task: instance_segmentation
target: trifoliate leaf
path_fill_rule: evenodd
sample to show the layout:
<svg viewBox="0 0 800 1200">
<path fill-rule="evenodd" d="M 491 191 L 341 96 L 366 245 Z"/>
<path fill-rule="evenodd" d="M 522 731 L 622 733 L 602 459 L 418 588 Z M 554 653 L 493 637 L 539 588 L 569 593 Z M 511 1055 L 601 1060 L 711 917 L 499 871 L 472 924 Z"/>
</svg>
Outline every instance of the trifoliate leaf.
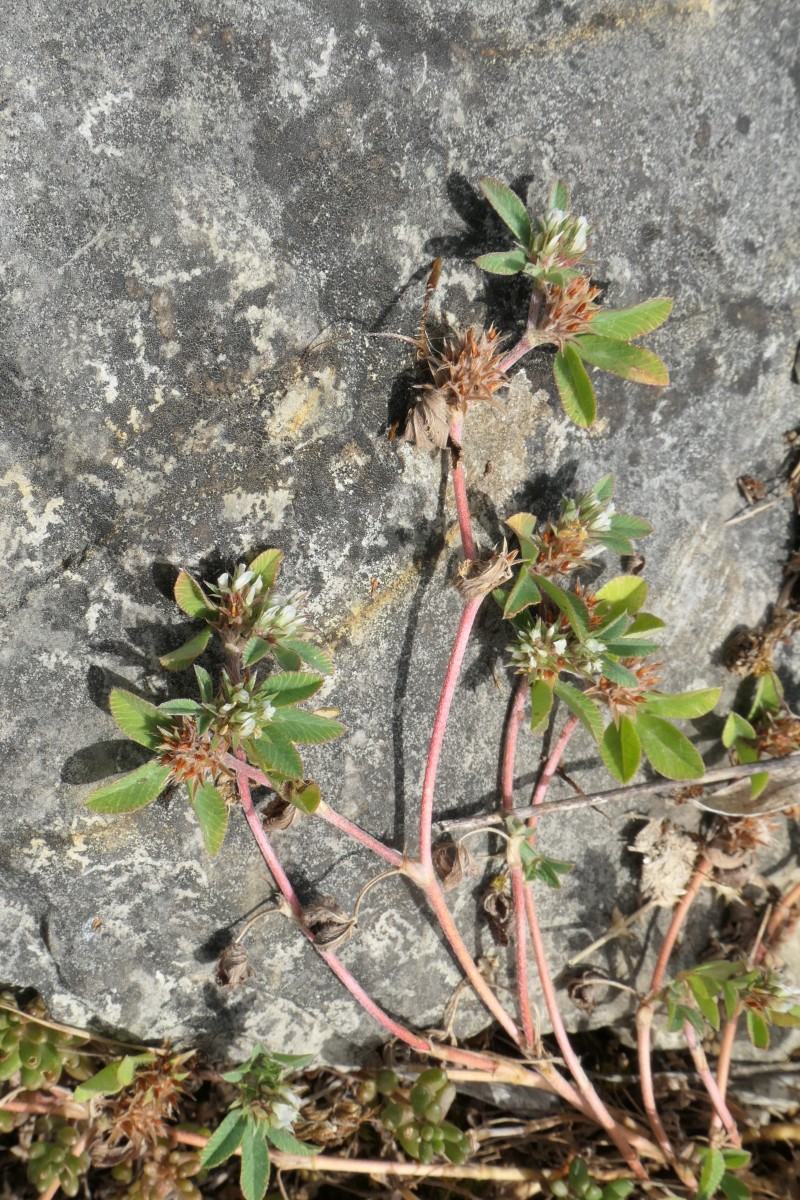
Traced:
<svg viewBox="0 0 800 1200">
<path fill-rule="evenodd" d="M 311 669 L 323 675 L 330 675 L 333 670 L 333 661 L 327 652 L 304 640 L 292 638 L 282 638 L 276 649 L 276 658 L 278 649 L 284 650 L 296 654 Z M 288 670 L 284 663 L 280 665 Z"/>
<path fill-rule="evenodd" d="M 581 358 L 595 366 L 635 382 L 656 386 L 666 386 L 670 382 L 667 367 L 657 355 L 643 347 L 586 333 L 575 338 L 573 344 Z"/>
<path fill-rule="evenodd" d="M 485 177 L 480 180 L 480 188 L 488 201 L 519 242 L 526 248 L 530 245 L 532 234 L 530 218 L 524 205 L 520 199 L 507 185 L 492 177 Z"/>
<path fill-rule="evenodd" d="M 228 822 L 229 810 L 222 795 L 215 786 L 206 782 L 196 788 L 191 798 L 192 805 L 200 825 L 206 850 L 212 859 L 218 854 L 223 844 Z"/>
<path fill-rule="evenodd" d="M 159 726 L 164 727 L 170 724 L 157 707 L 126 690 L 115 688 L 110 692 L 109 705 L 111 715 L 121 730 L 130 738 L 141 745 L 153 750 L 163 741 L 163 736 L 159 731 Z"/>
<path fill-rule="evenodd" d="M 92 792 L 85 801 L 87 807 L 93 811 L 108 814 L 115 814 L 133 811 L 144 807 L 156 799 L 167 785 L 171 775 L 171 768 L 162 766 L 154 760 L 135 770 Z"/>
<path fill-rule="evenodd" d="M 213 620 L 217 614 L 217 610 L 198 582 L 186 571 L 180 571 L 174 586 L 174 595 L 176 603 L 186 614 L 196 619 Z"/>
<path fill-rule="evenodd" d="M 579 427 L 589 427 L 596 417 L 596 399 L 591 381 L 574 347 L 568 344 L 556 354 L 553 364 L 554 377 L 564 409 L 568 417 Z"/>
<path fill-rule="evenodd" d="M 607 338 L 626 342 L 649 333 L 664 323 L 672 312 L 673 302 L 670 298 L 654 298 L 632 307 L 619 310 L 601 310 L 590 319 L 592 332 Z"/>
<path fill-rule="evenodd" d="M 189 667 L 205 650 L 211 637 L 212 630 L 208 626 L 187 642 L 177 649 L 162 656 L 159 661 L 163 668 L 170 670 L 183 670 Z"/>
<path fill-rule="evenodd" d="M 702 777 L 704 770 L 703 761 L 696 749 L 680 731 L 668 721 L 658 716 L 653 716 L 640 710 L 636 717 L 636 725 L 644 752 L 655 771 L 667 778 L 677 780 L 688 780 Z"/>
</svg>

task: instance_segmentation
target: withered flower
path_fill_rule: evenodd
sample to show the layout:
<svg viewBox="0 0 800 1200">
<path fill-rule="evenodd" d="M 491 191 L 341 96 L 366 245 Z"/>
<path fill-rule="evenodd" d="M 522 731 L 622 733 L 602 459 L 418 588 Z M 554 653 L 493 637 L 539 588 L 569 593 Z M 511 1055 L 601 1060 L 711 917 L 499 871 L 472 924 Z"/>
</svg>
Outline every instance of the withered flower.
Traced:
<svg viewBox="0 0 800 1200">
<path fill-rule="evenodd" d="M 508 927 L 511 921 L 512 909 L 510 891 L 510 882 L 508 873 L 504 871 L 492 879 L 488 889 L 481 899 L 484 910 L 487 914 L 490 928 L 495 943 L 506 948 L 509 944 Z"/>
<path fill-rule="evenodd" d="M 449 892 L 458 886 L 465 876 L 475 876 L 478 872 L 474 861 L 467 848 L 463 843 L 445 842 L 434 848 L 432 856 L 434 868 L 445 892 Z"/>
<path fill-rule="evenodd" d="M 660 662 L 649 663 L 639 658 L 621 658 L 621 665 L 631 671 L 637 678 L 637 687 L 616 684 L 604 677 L 596 684 L 586 690 L 586 695 L 602 701 L 607 704 L 616 718 L 634 713 L 660 681 L 660 677 L 657 673 L 663 668 Z"/>
<path fill-rule="evenodd" d="M 591 319 L 599 309 L 595 301 L 600 289 L 592 285 L 590 279 L 584 276 L 577 276 L 568 282 L 565 287 L 553 286 L 548 295 L 545 316 L 537 332 L 541 339 L 555 344 L 562 350 L 566 343 L 578 335 L 590 332 Z"/>
<path fill-rule="evenodd" d="M 304 924 L 312 934 L 314 944 L 326 951 L 334 952 L 354 935 L 357 925 L 355 918 L 344 912 L 333 897 L 323 897 L 322 899 L 307 906 L 304 912 Z"/>
<path fill-rule="evenodd" d="M 223 950 L 217 962 L 215 970 L 215 981 L 222 991 L 228 992 L 233 991 L 244 985 L 254 974 L 249 962 L 248 954 L 243 945 L 238 941 L 234 941 Z"/>
<path fill-rule="evenodd" d="M 219 762 L 219 746 L 215 744 L 210 733 L 199 734 L 195 717 L 179 716 L 171 726 L 158 729 L 164 739 L 157 748 L 159 762 L 172 770 L 172 783 L 185 783 L 189 781 L 209 781 L 215 783 L 228 778 L 230 774 Z"/>
<path fill-rule="evenodd" d="M 444 336 L 440 349 L 434 350 L 426 340 L 422 356 L 433 380 L 421 385 L 419 398 L 408 415 L 403 439 L 427 449 L 442 449 L 446 447 L 452 421 L 465 413 L 470 405 L 481 402 L 489 402 L 499 407 L 494 393 L 509 383 L 505 373 L 500 367 L 502 356 L 499 350 L 500 332 L 493 326 L 486 331 L 471 327 L 465 331 L 451 330 Z"/>
<path fill-rule="evenodd" d="M 464 559 L 458 568 L 454 582 L 455 587 L 464 600 L 468 601 L 488 594 L 512 577 L 512 568 L 518 557 L 517 550 L 508 551 L 507 542 L 504 538 L 502 551 L 492 551 L 482 560 Z"/>
<path fill-rule="evenodd" d="M 287 799 L 280 795 L 276 795 L 260 811 L 261 822 L 266 830 L 285 830 L 291 827 L 300 816 L 300 811 L 297 806 Z"/>
</svg>

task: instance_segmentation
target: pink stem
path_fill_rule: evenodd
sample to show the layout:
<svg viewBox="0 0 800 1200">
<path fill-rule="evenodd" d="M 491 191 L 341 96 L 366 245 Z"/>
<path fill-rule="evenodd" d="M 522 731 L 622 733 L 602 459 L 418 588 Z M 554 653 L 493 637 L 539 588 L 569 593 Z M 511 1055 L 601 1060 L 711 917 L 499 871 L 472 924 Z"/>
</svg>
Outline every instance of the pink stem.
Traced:
<svg viewBox="0 0 800 1200">
<path fill-rule="evenodd" d="M 444 681 L 432 732 L 423 785 L 420 816 L 420 861 L 429 871 L 432 867 L 432 818 L 435 783 L 446 728 L 459 674 L 472 628 L 483 598 L 478 597 L 465 603 Z"/>
<path fill-rule="evenodd" d="M 525 334 L 519 341 L 499 363 L 499 370 L 506 372 L 527 353 L 535 347 L 526 340 Z"/>
<path fill-rule="evenodd" d="M 519 1011 L 526 1043 L 529 1047 L 534 1045 L 535 1038 L 529 996 L 527 957 L 527 935 L 524 902 L 524 879 L 519 865 L 512 865 L 510 873 L 515 924 L 515 944 L 516 976 Z M 523 677 L 517 683 L 505 733 L 501 773 L 502 801 L 504 812 L 513 810 L 514 769 L 518 734 L 524 710 L 527 683 Z"/>
<path fill-rule="evenodd" d="M 741 1145 L 741 1139 L 735 1122 L 720 1091 L 717 1082 L 710 1070 L 704 1051 L 698 1041 L 694 1027 L 687 1020 L 684 1024 L 684 1034 L 697 1071 L 708 1093 L 716 1113 L 735 1145 Z"/>
<path fill-rule="evenodd" d="M 533 950 L 545 1002 L 562 1056 L 577 1085 L 579 1091 L 596 1120 L 608 1133 L 632 1170 L 640 1179 L 646 1178 L 646 1173 L 623 1128 L 610 1114 L 595 1090 L 572 1047 L 559 1010 L 536 911 L 534 891 L 532 884 L 527 884 L 524 889 L 524 901 Z"/>
<path fill-rule="evenodd" d="M 315 814 L 354 839 L 394 866 L 400 867 L 403 860 L 402 854 L 387 846 L 352 822 L 340 815 L 323 800 L 318 807 Z M 263 772 L 247 763 L 227 755 L 222 759 L 223 765 L 232 767 L 239 776 L 243 775 L 258 785 L 275 790 L 274 785 Z"/>
<path fill-rule="evenodd" d="M 532 795 L 531 806 L 538 806 L 543 802 L 550 784 L 558 768 L 569 741 L 580 720 L 572 714 L 568 719 L 554 747 L 549 756 Z M 535 824 L 536 818 L 530 818 L 529 825 L 533 828 Z"/>
<path fill-rule="evenodd" d="M 475 549 L 472 535 L 469 509 L 466 491 L 466 485 L 461 452 L 461 443 L 462 419 L 457 419 L 450 426 L 450 440 L 454 448 L 452 470 L 452 476 L 463 551 L 464 559 L 473 560 L 475 556 Z"/>
<path fill-rule="evenodd" d="M 350 836 L 392 865 L 399 868 L 403 861 L 403 854 L 387 846 L 335 811 L 323 800 L 318 807 L 315 813 L 329 824 Z"/>
</svg>

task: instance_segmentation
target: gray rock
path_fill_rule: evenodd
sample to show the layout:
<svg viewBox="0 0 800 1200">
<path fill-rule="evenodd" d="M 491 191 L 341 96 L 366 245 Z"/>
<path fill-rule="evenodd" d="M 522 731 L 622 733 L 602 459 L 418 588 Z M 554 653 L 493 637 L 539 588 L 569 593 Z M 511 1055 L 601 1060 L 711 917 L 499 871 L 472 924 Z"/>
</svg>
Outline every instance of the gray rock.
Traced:
<svg viewBox="0 0 800 1200">
<path fill-rule="evenodd" d="M 413 333 L 430 260 L 445 257 L 439 304 L 462 320 L 494 320 L 513 334 L 526 310 L 521 286 L 481 275 L 470 260 L 501 244 L 498 224 L 474 188 L 481 173 L 497 174 L 541 201 L 556 174 L 572 184 L 576 209 L 592 220 L 595 272 L 616 307 L 662 293 L 676 298 L 675 317 L 649 341 L 670 363 L 672 386 L 657 392 L 600 376 L 600 421 L 587 433 L 568 425 L 556 402 L 547 353 L 527 359 L 515 376 L 504 415 L 476 411 L 467 428 L 466 467 L 482 542 L 498 542 L 502 517 L 527 506 L 543 512 L 562 490 L 616 472 L 619 505 L 654 522 L 646 550 L 654 607 L 669 622 L 668 687 L 725 683 L 717 649 L 734 625 L 756 621 L 778 588 L 789 519 L 783 506 L 735 527 L 722 522 L 739 508 L 735 477 L 775 473 L 798 400 L 790 376 L 797 340 L 796 155 L 786 148 L 798 85 L 795 6 L 776 0 L 735 10 L 717 2 L 517 5 L 505 0 L 363 6 L 345 1 L 252 5 L 244 1 L 56 6 L 34 1 L 4 15 L 3 200 L 2 525 L 6 548 L 4 647 L 1 974 L 10 984 L 37 986 L 60 1019 L 243 1054 L 257 1037 L 284 1051 L 310 1050 L 329 1063 L 354 1061 L 381 1038 L 290 926 L 269 920 L 250 935 L 258 978 L 231 999 L 213 989 L 211 963 L 229 932 L 271 889 L 242 820 L 212 863 L 179 796 L 115 821 L 87 814 L 82 799 L 96 782 L 141 760 L 113 727 L 104 702 L 114 684 L 163 700 L 191 686 L 190 677 L 165 677 L 156 660 L 190 628 L 167 597 L 170 569 L 183 564 L 206 576 L 270 544 L 284 549 L 286 586 L 309 587 L 314 619 L 337 655 L 337 676 L 323 696 L 342 710 L 349 736 L 306 757 L 331 804 L 378 835 L 412 846 L 427 740 L 460 604 L 450 584 L 457 554 L 454 505 L 439 460 L 387 442 L 409 360 L 405 347 L 354 335 L 377 330 Z M 436 1026 L 460 976 L 407 884 L 388 880 L 368 900 L 363 932 L 341 955 L 382 1004 L 415 1026 Z M 562 892 L 541 899 L 555 967 L 605 929 L 612 904 L 635 905 L 628 822 L 588 811 L 542 827 L 543 846 L 578 865 Z M 495 804 L 497 748 L 510 688 L 494 617 L 487 613 L 470 652 L 442 762 L 436 811 L 449 814 Z M 331 892 L 350 905 L 373 864 L 332 830 L 313 821 L 275 839 L 303 898 Z M 493 952 L 487 929 L 475 932 L 476 894 L 466 887 L 454 909 L 481 954 Z M 596 786 L 588 744 L 576 741 L 567 768 L 585 787 Z M 519 750 L 520 798 L 530 788 L 541 746 L 528 736 Z M 464 1029 L 482 1024 L 482 1010 L 467 997 L 458 1013 Z M 690 937 L 703 944 L 705 914 Z"/>
</svg>

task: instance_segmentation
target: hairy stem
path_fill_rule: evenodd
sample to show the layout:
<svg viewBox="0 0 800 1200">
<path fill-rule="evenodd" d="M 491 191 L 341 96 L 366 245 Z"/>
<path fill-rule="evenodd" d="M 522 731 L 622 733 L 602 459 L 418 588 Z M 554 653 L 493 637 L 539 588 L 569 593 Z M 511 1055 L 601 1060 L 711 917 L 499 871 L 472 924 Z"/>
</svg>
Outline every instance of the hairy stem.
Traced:
<svg viewBox="0 0 800 1200">
<path fill-rule="evenodd" d="M 698 1041 L 696 1031 L 688 1020 L 684 1025 L 684 1034 L 696 1069 L 706 1089 L 715 1111 L 735 1145 L 741 1145 L 741 1139 L 735 1122 L 720 1091 L 717 1082 L 710 1070 L 704 1050 Z"/>
<path fill-rule="evenodd" d="M 531 801 L 531 807 L 535 807 L 543 803 L 545 797 L 550 784 L 558 768 L 569 741 L 579 722 L 577 716 L 571 715 L 568 719 L 547 760 L 534 790 Z M 536 817 L 531 817 L 528 822 L 531 828 L 535 827 Z"/>
<path fill-rule="evenodd" d="M 519 864 L 512 864 L 510 870 L 515 931 L 516 982 L 520 1017 L 526 1044 L 531 1048 L 535 1041 L 529 994 L 527 956 L 527 931 L 526 924 L 523 875 Z M 509 812 L 513 809 L 514 770 L 518 733 L 524 711 L 526 688 L 526 680 L 522 678 L 516 683 L 505 731 L 501 769 L 502 804 L 504 811 Z"/>
<path fill-rule="evenodd" d="M 453 421 L 450 427 L 450 441 L 453 448 L 451 452 L 452 470 L 452 477 L 464 558 L 470 560 L 475 558 L 475 547 L 472 535 L 464 472 L 461 451 L 461 436 L 463 420 L 459 418 Z"/>
</svg>

